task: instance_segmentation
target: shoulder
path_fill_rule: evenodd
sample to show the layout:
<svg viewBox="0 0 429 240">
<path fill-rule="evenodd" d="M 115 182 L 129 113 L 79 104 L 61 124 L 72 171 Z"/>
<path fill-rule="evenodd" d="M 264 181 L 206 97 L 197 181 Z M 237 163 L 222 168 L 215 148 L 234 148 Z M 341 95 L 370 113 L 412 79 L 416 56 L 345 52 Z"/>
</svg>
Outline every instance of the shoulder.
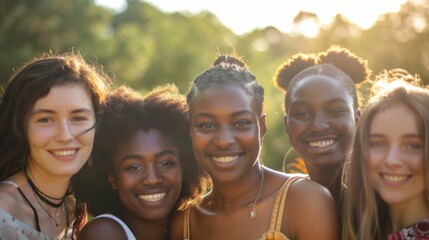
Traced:
<svg viewBox="0 0 429 240">
<path fill-rule="evenodd" d="M 13 214 L 16 209 L 20 209 L 18 207 L 21 202 L 22 202 L 20 198 L 18 198 L 17 191 L 17 186 L 14 185 L 6 182 L 0 182 L 0 208 L 9 213 Z"/>
<path fill-rule="evenodd" d="M 285 208 L 287 222 L 294 224 L 293 228 L 295 233 L 295 237 L 301 239 L 314 239 L 314 237 L 319 236 L 323 239 L 337 239 L 338 235 L 338 213 L 336 209 L 334 200 L 331 194 L 326 188 L 319 184 L 306 178 L 302 178 L 295 181 L 291 186 L 288 193 Z"/>
<path fill-rule="evenodd" d="M 79 240 L 102 239 L 108 240 L 112 239 L 128 239 L 128 238 L 124 229 L 118 221 L 114 219 L 106 217 L 99 217 L 94 219 L 87 223 L 79 234 L 78 238 Z"/>
</svg>

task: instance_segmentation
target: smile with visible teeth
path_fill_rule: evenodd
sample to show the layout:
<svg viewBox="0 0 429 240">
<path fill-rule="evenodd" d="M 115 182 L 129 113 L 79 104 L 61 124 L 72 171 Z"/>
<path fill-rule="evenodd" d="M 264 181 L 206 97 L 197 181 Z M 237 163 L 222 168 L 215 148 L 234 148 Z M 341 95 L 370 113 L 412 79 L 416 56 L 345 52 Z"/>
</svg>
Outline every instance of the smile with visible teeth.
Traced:
<svg viewBox="0 0 429 240">
<path fill-rule="evenodd" d="M 74 155 L 76 152 L 76 150 L 65 150 L 63 151 L 51 151 L 51 152 L 53 155 L 61 157 L 70 156 Z"/>
<path fill-rule="evenodd" d="M 166 194 L 165 192 L 163 193 L 154 194 L 144 195 L 140 195 L 139 198 L 146 201 L 153 202 L 161 200 Z"/>
<path fill-rule="evenodd" d="M 330 140 L 312 141 L 310 141 L 309 144 L 310 147 L 321 148 L 328 147 L 332 145 L 336 142 L 334 139 L 330 139 Z"/>
<path fill-rule="evenodd" d="M 220 163 L 228 163 L 233 161 L 239 157 L 239 155 L 235 155 L 233 156 L 216 156 L 218 157 L 212 156 L 212 158 L 213 160 Z"/>
<path fill-rule="evenodd" d="M 390 182 L 398 183 L 401 182 L 405 181 L 409 176 L 403 175 L 393 175 L 381 174 L 382 178 Z"/>
</svg>

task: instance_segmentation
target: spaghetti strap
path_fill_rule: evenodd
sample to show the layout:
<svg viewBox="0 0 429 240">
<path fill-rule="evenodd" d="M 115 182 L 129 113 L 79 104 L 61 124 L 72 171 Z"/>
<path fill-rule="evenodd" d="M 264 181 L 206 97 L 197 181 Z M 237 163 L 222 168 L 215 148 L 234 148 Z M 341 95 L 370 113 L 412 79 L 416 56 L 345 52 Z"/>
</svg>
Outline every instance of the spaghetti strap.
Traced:
<svg viewBox="0 0 429 240">
<path fill-rule="evenodd" d="M 191 207 L 188 207 L 185 211 L 184 216 L 183 233 L 183 239 L 186 240 L 190 240 L 190 213 Z"/>
<path fill-rule="evenodd" d="M 282 231 L 281 230 L 281 226 L 283 218 L 284 211 L 284 207 L 286 199 L 287 194 L 290 187 L 295 181 L 301 178 L 301 177 L 294 176 L 289 178 L 281 188 L 278 193 L 277 196 L 273 209 L 272 215 L 271 217 L 270 230 L 278 232 Z"/>
</svg>

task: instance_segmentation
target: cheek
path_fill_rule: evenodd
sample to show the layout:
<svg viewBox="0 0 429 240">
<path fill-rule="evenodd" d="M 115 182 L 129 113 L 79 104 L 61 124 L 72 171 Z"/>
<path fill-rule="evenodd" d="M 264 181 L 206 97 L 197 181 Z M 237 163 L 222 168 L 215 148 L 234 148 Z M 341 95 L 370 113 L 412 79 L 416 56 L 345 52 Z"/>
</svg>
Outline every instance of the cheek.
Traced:
<svg viewBox="0 0 429 240">
<path fill-rule="evenodd" d="M 385 154 L 384 151 L 378 150 L 373 150 L 369 149 L 368 153 L 368 157 L 366 161 L 367 167 L 370 170 L 375 170 L 382 164 L 384 157 Z"/>
<path fill-rule="evenodd" d="M 409 157 L 408 164 L 409 168 L 414 172 L 419 173 L 424 173 L 424 160 L 423 153 L 421 154 L 417 154 L 419 155 Z"/>
</svg>

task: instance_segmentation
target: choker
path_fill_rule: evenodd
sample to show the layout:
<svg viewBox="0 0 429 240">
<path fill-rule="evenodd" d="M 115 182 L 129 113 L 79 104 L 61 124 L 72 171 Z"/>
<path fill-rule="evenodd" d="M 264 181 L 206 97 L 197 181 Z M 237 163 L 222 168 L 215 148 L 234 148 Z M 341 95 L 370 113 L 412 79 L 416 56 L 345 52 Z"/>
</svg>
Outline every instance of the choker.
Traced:
<svg viewBox="0 0 429 240">
<path fill-rule="evenodd" d="M 50 196 L 42 192 L 33 182 L 29 176 L 26 169 L 25 168 L 24 172 L 26 179 L 29 185 L 38 198 L 50 206 L 54 208 L 58 208 L 62 206 L 64 201 L 65 197 L 70 194 L 69 190 L 67 190 L 63 197 L 59 198 L 50 197 Z M 60 201 L 59 203 L 51 202 L 53 201 L 49 200 L 50 199 Z"/>
</svg>

